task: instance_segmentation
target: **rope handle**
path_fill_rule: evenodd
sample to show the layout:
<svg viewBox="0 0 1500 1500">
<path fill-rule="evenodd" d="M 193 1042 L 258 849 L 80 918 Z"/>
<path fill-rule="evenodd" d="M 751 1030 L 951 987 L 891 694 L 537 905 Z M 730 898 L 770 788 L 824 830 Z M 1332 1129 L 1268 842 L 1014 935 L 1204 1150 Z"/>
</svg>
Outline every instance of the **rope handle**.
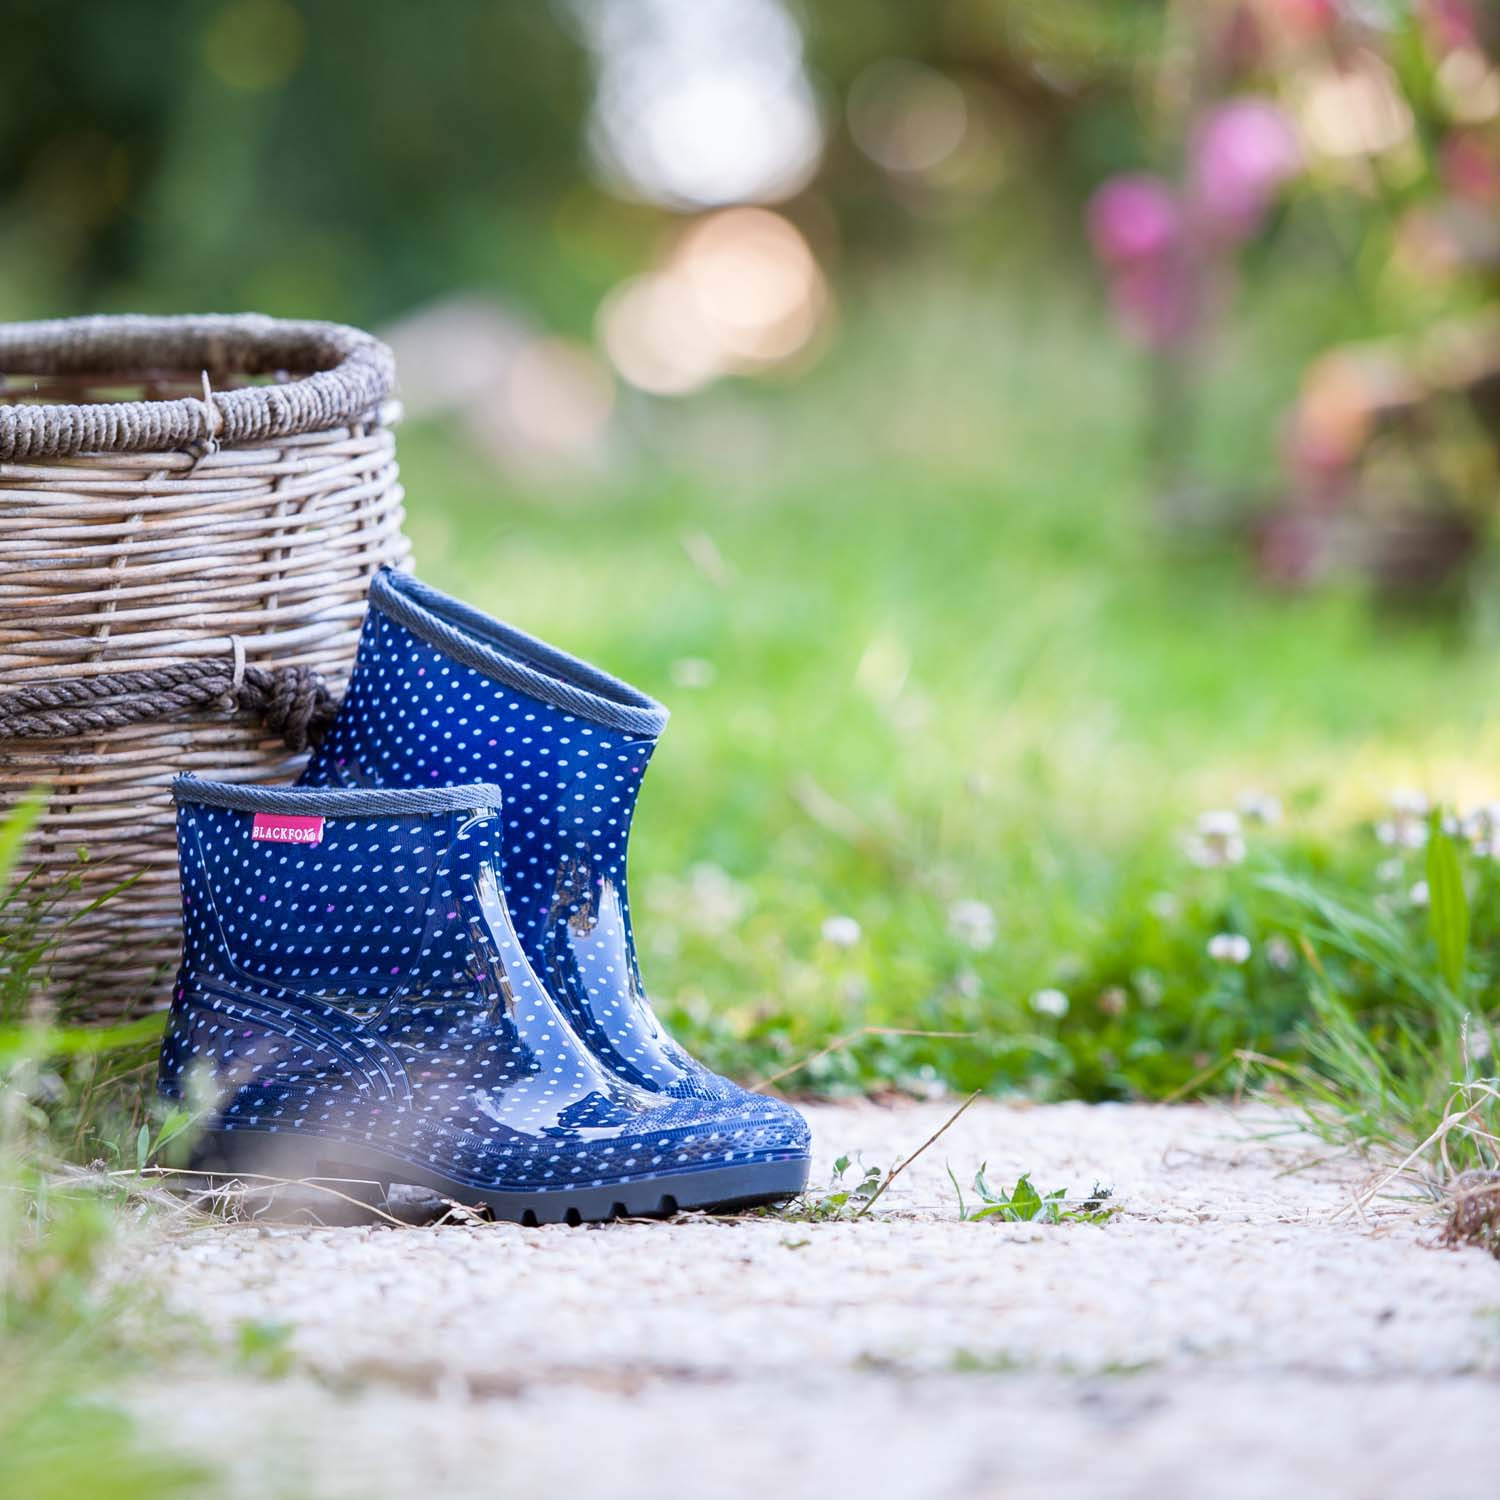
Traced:
<svg viewBox="0 0 1500 1500">
<path fill-rule="evenodd" d="M 242 645 L 236 640 L 233 662 L 195 661 L 26 687 L 0 696 L 0 740 L 57 738 L 81 736 L 180 714 L 227 700 L 229 712 L 254 712 L 269 731 L 280 735 L 291 750 L 299 753 L 322 742 L 337 710 L 337 701 L 321 675 L 309 667 L 258 668 L 244 665 Z"/>
</svg>

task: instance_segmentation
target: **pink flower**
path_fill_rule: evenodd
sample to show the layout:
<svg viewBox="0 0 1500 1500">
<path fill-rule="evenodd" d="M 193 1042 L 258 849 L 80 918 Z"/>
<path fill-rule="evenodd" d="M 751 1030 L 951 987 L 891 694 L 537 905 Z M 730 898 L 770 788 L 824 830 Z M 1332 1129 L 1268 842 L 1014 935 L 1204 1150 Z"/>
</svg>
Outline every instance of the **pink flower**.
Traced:
<svg viewBox="0 0 1500 1500">
<path fill-rule="evenodd" d="M 1181 237 L 1181 213 L 1171 188 L 1162 180 L 1148 174 L 1126 174 L 1109 179 L 1093 196 L 1088 207 L 1088 227 L 1097 257 L 1107 266 L 1115 267 L 1163 257 L 1174 251 Z"/>
<path fill-rule="evenodd" d="M 1478 203 L 1500 202 L 1500 154 L 1486 138 L 1474 131 L 1453 131 L 1441 144 L 1439 153 L 1440 171 L 1445 185 L 1454 196 Z"/>
<path fill-rule="evenodd" d="M 1288 504 L 1259 519 L 1255 529 L 1255 548 L 1256 562 L 1261 578 L 1270 585 L 1289 589 L 1309 586 L 1323 576 L 1330 564 L 1331 538 L 1327 520 Z"/>
<path fill-rule="evenodd" d="M 1424 0 L 1420 10 L 1421 20 L 1433 47 L 1441 53 L 1477 48 L 1479 44 L 1478 18 L 1471 0 Z"/>
<path fill-rule="evenodd" d="M 1333 30 L 1339 19 L 1338 0 L 1264 0 L 1264 7 L 1275 20 L 1296 36 L 1310 38 L 1320 36 Z"/>
<path fill-rule="evenodd" d="M 1173 255 L 1121 267 L 1111 276 L 1111 301 L 1117 318 L 1126 334 L 1136 342 L 1148 348 L 1168 347 L 1186 337 L 1193 323 L 1194 302 L 1192 280 L 1183 256 Z"/>
<path fill-rule="evenodd" d="M 1297 171 L 1301 160 L 1295 131 L 1280 109 L 1268 100 L 1246 96 L 1217 107 L 1199 124 L 1191 144 L 1191 194 L 1196 211 L 1212 233 L 1232 241 L 1248 238 L 1259 227 L 1278 187 Z"/>
</svg>

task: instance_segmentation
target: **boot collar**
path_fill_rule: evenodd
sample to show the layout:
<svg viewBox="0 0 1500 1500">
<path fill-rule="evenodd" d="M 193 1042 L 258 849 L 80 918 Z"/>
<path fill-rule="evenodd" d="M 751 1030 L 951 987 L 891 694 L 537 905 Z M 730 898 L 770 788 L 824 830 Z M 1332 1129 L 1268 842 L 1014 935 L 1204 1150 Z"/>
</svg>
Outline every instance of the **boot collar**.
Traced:
<svg viewBox="0 0 1500 1500">
<path fill-rule="evenodd" d="M 397 570 L 383 567 L 372 580 L 369 596 L 371 607 L 462 664 L 564 712 L 614 731 L 655 738 L 664 730 L 670 713 L 662 704 L 624 682 Z"/>
<path fill-rule="evenodd" d="M 499 810 L 503 795 L 496 785 L 483 783 L 421 788 L 314 788 L 234 784 L 206 781 L 186 772 L 176 777 L 171 786 L 176 804 L 215 806 L 239 811 L 352 818 L 420 816 L 483 808 Z"/>
</svg>

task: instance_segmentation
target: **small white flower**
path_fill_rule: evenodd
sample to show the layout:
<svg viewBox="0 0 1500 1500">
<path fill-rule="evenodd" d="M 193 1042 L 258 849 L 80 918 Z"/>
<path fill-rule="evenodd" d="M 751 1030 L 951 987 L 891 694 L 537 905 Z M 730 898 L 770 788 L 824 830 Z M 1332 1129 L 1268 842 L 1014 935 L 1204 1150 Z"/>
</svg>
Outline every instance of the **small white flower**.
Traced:
<svg viewBox="0 0 1500 1500">
<path fill-rule="evenodd" d="M 821 927 L 821 935 L 824 941 L 838 948 L 853 948 L 860 940 L 862 932 L 859 922 L 851 916 L 837 915 L 826 918 Z"/>
<path fill-rule="evenodd" d="M 1274 826 L 1280 823 L 1284 811 L 1278 798 L 1254 789 L 1243 791 L 1237 800 L 1238 810 L 1245 820 L 1267 826 Z"/>
<path fill-rule="evenodd" d="M 1429 832 L 1426 822 L 1393 819 L 1380 822 L 1375 829 L 1378 841 L 1386 846 L 1416 849 L 1424 847 L 1428 840 Z"/>
<path fill-rule="evenodd" d="M 1265 945 L 1265 952 L 1268 963 L 1280 972 L 1290 972 L 1296 965 L 1296 953 L 1290 941 L 1284 936 L 1278 934 L 1271 937 Z"/>
<path fill-rule="evenodd" d="M 1473 1016 L 1466 1013 L 1462 1026 L 1462 1043 L 1464 1055 L 1473 1062 L 1482 1062 L 1490 1056 L 1493 1049 L 1490 1031 L 1481 1024 L 1478 1028 L 1473 1026 Z"/>
<path fill-rule="evenodd" d="M 1207 944 L 1207 951 L 1210 957 L 1218 962 L 1236 966 L 1244 965 L 1250 957 L 1252 949 L 1249 939 L 1241 934 L 1227 933 L 1219 933 L 1212 937 Z"/>
<path fill-rule="evenodd" d="M 732 878 L 722 867 L 702 861 L 689 869 L 686 913 L 694 926 L 704 933 L 721 934 L 729 930 L 743 918 L 751 903 L 749 890 Z"/>
<path fill-rule="evenodd" d="M 1415 883 L 1410 889 L 1408 896 L 1409 900 L 1414 907 L 1424 908 L 1428 906 L 1430 899 L 1430 890 L 1427 882 L 1423 880 Z"/>
<path fill-rule="evenodd" d="M 1031 1007 L 1038 1014 L 1059 1019 L 1065 1016 L 1069 1009 L 1069 999 L 1062 991 L 1054 988 L 1045 988 L 1034 993 L 1030 1000 Z"/>
<path fill-rule="evenodd" d="M 932 706 L 930 700 L 920 693 L 907 692 L 887 709 L 887 717 L 893 728 L 903 732 L 920 731 L 930 723 L 932 716 Z"/>
<path fill-rule="evenodd" d="M 1428 837 L 1427 820 L 1431 805 L 1424 793 L 1410 789 L 1398 789 L 1390 794 L 1388 801 L 1389 817 L 1377 825 L 1376 834 L 1380 842 L 1389 846 L 1409 848 L 1420 848 L 1426 844 Z"/>
<path fill-rule="evenodd" d="M 1194 833 L 1187 842 L 1187 855 L 1193 863 L 1204 868 L 1215 868 L 1240 864 L 1247 854 L 1238 814 L 1230 810 L 1204 812 L 1197 820 Z"/>
<path fill-rule="evenodd" d="M 711 661 L 696 657 L 685 657 L 674 660 L 671 664 L 670 670 L 673 682 L 678 686 L 687 689 L 705 688 L 713 684 L 717 677 L 717 669 Z"/>
<path fill-rule="evenodd" d="M 993 946 L 996 938 L 996 920 L 993 910 L 983 901 L 972 899 L 955 901 L 948 910 L 948 926 L 953 935 L 975 951 L 983 951 Z"/>
<path fill-rule="evenodd" d="M 1401 879 L 1405 872 L 1405 863 L 1399 856 L 1384 860 L 1377 865 L 1375 872 L 1378 880 L 1384 883 L 1389 884 Z"/>
<path fill-rule="evenodd" d="M 1200 814 L 1196 826 L 1198 834 L 1207 837 L 1225 837 L 1237 835 L 1241 832 L 1241 821 L 1238 813 L 1228 810 L 1210 810 Z"/>
<path fill-rule="evenodd" d="M 1148 900 L 1148 909 L 1152 916 L 1163 922 L 1170 922 L 1175 920 L 1179 912 L 1179 904 L 1176 896 L 1172 892 L 1160 891 L 1153 894 Z"/>
<path fill-rule="evenodd" d="M 1470 843 L 1474 854 L 1482 858 L 1500 858 L 1500 803 L 1491 802 L 1471 810 L 1461 821 L 1461 832 Z"/>
<path fill-rule="evenodd" d="M 1123 1014 L 1127 1008 L 1128 998 L 1126 991 L 1118 986 L 1111 986 L 1102 991 L 1097 998 L 1097 1006 L 1102 1013 L 1108 1016 L 1117 1017 Z"/>
</svg>

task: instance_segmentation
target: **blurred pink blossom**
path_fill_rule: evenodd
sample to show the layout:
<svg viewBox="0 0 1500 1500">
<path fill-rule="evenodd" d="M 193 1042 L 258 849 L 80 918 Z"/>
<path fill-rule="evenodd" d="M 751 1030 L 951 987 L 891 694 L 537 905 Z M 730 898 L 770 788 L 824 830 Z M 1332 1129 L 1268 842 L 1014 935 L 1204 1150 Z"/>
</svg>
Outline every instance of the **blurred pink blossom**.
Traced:
<svg viewBox="0 0 1500 1500">
<path fill-rule="evenodd" d="M 1332 534 L 1326 519 L 1286 505 L 1260 518 L 1255 527 L 1254 542 L 1257 568 L 1264 581 L 1274 586 L 1290 589 L 1307 587 L 1324 575 L 1330 566 Z"/>
<path fill-rule="evenodd" d="M 1237 243 L 1258 228 L 1278 187 L 1296 170 L 1300 159 L 1294 130 L 1282 114 L 1269 100 L 1247 97 L 1219 106 L 1201 122 L 1192 143 L 1188 210 L 1167 182 L 1151 174 L 1125 174 L 1110 179 L 1094 195 L 1088 208 L 1088 227 L 1095 253 L 1108 272 L 1112 304 L 1125 333 L 1145 347 L 1164 348 L 1182 342 L 1191 332 L 1198 313 L 1198 262 L 1216 244 Z"/>
<path fill-rule="evenodd" d="M 1264 10 L 1288 30 L 1301 37 L 1316 37 L 1331 31 L 1339 21 L 1339 0 L 1263 0 Z"/>
<path fill-rule="evenodd" d="M 1455 197 L 1478 203 L 1500 203 L 1500 154 L 1489 139 L 1477 132 L 1458 130 L 1449 134 L 1439 148 L 1440 173 L 1445 186 Z"/>
<path fill-rule="evenodd" d="M 1147 348 L 1168 347 L 1183 340 L 1191 331 L 1195 308 L 1192 278 L 1183 256 L 1172 254 L 1120 267 L 1111 276 L 1111 302 L 1124 333 Z"/>
<path fill-rule="evenodd" d="M 1223 23 L 1218 41 L 1218 50 L 1223 64 L 1232 74 L 1247 72 L 1265 61 L 1266 42 L 1261 22 L 1250 0 L 1239 0 Z"/>
<path fill-rule="evenodd" d="M 1161 258 L 1174 252 L 1181 238 L 1181 214 L 1175 196 L 1166 182 L 1150 174 L 1124 174 L 1110 179 L 1093 195 L 1088 208 L 1088 227 L 1098 259 L 1107 266 L 1117 267 Z"/>
<path fill-rule="evenodd" d="M 1477 48 L 1479 41 L 1479 29 L 1475 6 L 1468 0 L 1423 0 L 1420 10 L 1421 20 L 1432 45 L 1441 53 Z"/>
<path fill-rule="evenodd" d="M 1246 239 L 1258 229 L 1278 188 L 1297 171 L 1301 161 L 1296 132 L 1282 111 L 1269 100 L 1248 96 L 1222 104 L 1207 115 L 1195 131 L 1191 146 L 1191 193 L 1195 209 L 1207 229 L 1216 236 L 1234 241 Z"/>
</svg>

